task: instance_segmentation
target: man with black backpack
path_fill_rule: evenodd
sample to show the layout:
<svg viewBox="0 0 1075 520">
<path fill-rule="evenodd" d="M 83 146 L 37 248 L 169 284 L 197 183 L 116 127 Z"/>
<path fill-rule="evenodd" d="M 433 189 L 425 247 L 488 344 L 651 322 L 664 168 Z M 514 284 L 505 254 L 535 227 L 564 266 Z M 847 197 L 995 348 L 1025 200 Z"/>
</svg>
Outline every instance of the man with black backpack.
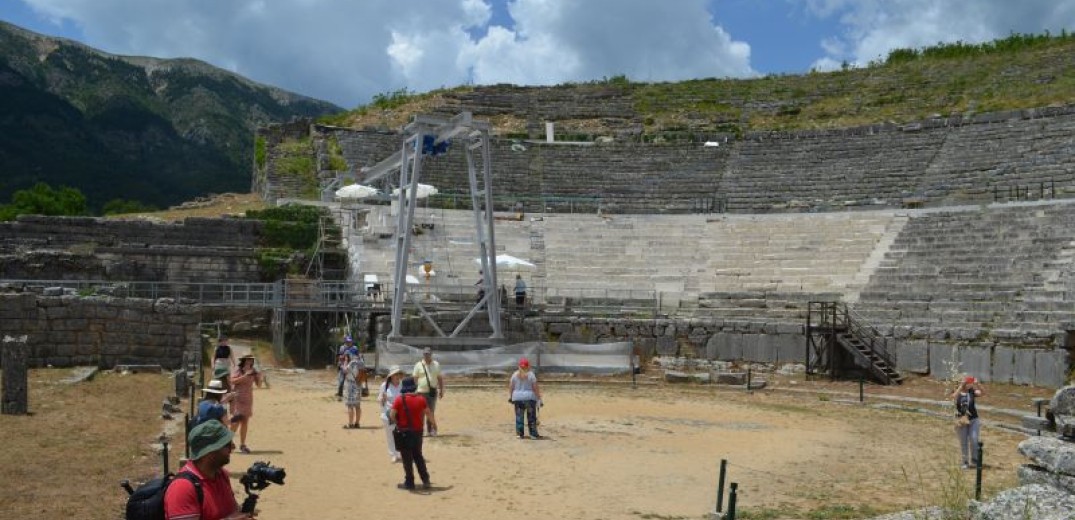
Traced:
<svg viewBox="0 0 1075 520">
<path fill-rule="evenodd" d="M 241 512 L 232 490 L 230 476 L 225 467 L 230 461 L 230 455 L 235 446 L 232 441 L 233 433 L 219 421 L 211 419 L 193 428 L 187 437 L 192 459 L 182 468 L 176 478 L 168 485 L 164 499 L 165 519 L 170 520 L 231 520 L 252 519 L 254 515 Z"/>
</svg>

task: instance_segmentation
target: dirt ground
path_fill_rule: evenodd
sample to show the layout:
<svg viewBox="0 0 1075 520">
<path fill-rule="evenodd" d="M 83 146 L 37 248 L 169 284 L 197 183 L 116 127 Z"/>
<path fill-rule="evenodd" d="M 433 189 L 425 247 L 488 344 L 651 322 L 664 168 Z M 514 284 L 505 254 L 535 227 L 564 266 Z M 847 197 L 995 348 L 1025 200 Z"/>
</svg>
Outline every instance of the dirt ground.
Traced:
<svg viewBox="0 0 1075 520">
<path fill-rule="evenodd" d="M 958 469 L 956 442 L 949 419 L 903 410 L 859 405 L 856 382 L 805 381 L 801 376 L 760 375 L 769 380 L 770 389 L 752 392 L 691 385 L 667 385 L 645 376 L 636 389 L 622 381 L 546 380 L 542 430 L 545 440 L 517 440 L 513 433 L 513 418 L 503 381 L 452 379 L 438 408 L 442 436 L 425 439 L 435 489 L 417 494 L 398 490 L 403 468 L 390 462 L 373 400 L 366 400 L 362 430 L 344 430 L 345 408 L 334 397 L 334 372 L 269 369 L 271 388 L 258 389 L 248 442 L 254 454 L 234 454 L 231 466 L 236 492 L 242 497 L 238 476 L 255 461 L 268 461 L 287 470 L 286 484 L 262 491 L 260 519 L 344 518 L 353 516 L 465 518 L 702 519 L 715 507 L 719 460 L 728 459 L 728 481 L 739 483 L 738 519 L 811 519 L 866 518 L 880 513 L 928 505 L 960 505 L 973 493 L 973 472 Z M 0 416 L 0 518 L 119 518 L 124 497 L 117 484 L 121 478 L 147 478 L 159 470 L 159 458 L 150 447 L 161 431 L 181 431 L 181 421 L 163 422 L 159 418 L 161 397 L 175 387 L 166 375 L 102 373 L 90 381 L 71 385 L 60 382 L 71 370 L 31 370 L 31 416 Z M 1015 468 L 1023 461 L 1014 448 L 1024 436 L 991 426 L 982 433 L 986 448 L 985 496 L 1016 484 Z M 945 385 L 928 379 L 913 379 L 901 387 L 866 386 L 867 405 L 881 404 L 883 396 L 943 399 Z M 989 385 L 983 404 L 1032 412 L 1030 398 L 1052 395 L 1051 389 Z M 985 411 L 984 418 L 1015 424 L 1015 417 Z M 173 436 L 173 471 L 182 442 Z M 906 407 L 931 408 L 927 403 L 909 402 Z"/>
<path fill-rule="evenodd" d="M 739 483 L 738 518 L 861 518 L 884 512 L 935 504 L 960 503 L 973 493 L 973 472 L 958 469 L 957 443 L 948 420 L 905 411 L 885 410 L 838 402 L 838 392 L 858 388 L 855 384 L 819 385 L 822 394 L 734 391 L 692 386 L 548 383 L 541 417 L 543 440 L 518 440 L 513 433 L 513 414 L 502 382 L 451 381 L 438 408 L 441 436 L 424 440 L 434 489 L 420 494 L 398 490 L 403 468 L 390 462 L 375 404 L 366 400 L 361 430 L 345 430 L 345 407 L 334 399 L 333 374 L 323 371 L 272 374 L 272 389 L 258 390 L 248 443 L 255 453 L 233 456 L 232 466 L 237 472 L 259 459 L 287 468 L 287 484 L 266 489 L 259 504 L 263 519 L 340 518 L 355 514 L 374 517 L 434 515 L 438 518 L 524 518 L 649 519 L 702 518 L 715 507 L 719 460 L 729 460 L 728 481 Z M 986 451 L 985 495 L 1015 485 L 1015 468 L 1023 461 L 1014 448 L 1024 436 L 988 427 L 983 434 Z M 922 382 L 922 394 L 932 386 Z"/>
</svg>

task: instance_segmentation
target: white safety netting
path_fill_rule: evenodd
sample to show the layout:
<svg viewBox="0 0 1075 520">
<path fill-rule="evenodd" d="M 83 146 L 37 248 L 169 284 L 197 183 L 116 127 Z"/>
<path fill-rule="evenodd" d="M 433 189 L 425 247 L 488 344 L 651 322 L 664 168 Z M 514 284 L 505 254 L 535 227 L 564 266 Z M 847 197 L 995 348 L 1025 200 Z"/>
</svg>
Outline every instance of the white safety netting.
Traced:
<svg viewBox="0 0 1075 520">
<path fill-rule="evenodd" d="M 479 349 L 457 350 L 434 349 L 434 359 L 439 362 L 444 375 L 459 375 L 493 373 L 509 373 L 515 370 L 521 357 L 526 357 L 534 368 L 541 373 L 608 374 L 630 374 L 633 343 L 627 342 L 592 344 L 540 342 L 527 342 Z M 390 367 L 399 365 L 407 373 L 422 356 L 422 348 L 390 341 L 380 341 L 376 349 L 376 368 L 379 373 L 386 373 Z"/>
</svg>

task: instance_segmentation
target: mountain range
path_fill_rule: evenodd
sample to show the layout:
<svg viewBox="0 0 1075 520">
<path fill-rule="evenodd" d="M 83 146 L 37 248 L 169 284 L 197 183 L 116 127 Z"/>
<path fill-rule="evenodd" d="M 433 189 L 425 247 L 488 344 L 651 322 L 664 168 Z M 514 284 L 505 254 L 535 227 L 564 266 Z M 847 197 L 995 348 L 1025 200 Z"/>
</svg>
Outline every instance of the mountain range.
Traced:
<svg viewBox="0 0 1075 520">
<path fill-rule="evenodd" d="M 262 125 L 304 117 L 316 117 L 343 111 L 333 104 L 261 84 L 200 61 L 112 55 L 71 40 L 44 36 L 0 21 L 0 203 L 8 200 L 13 192 L 42 182 L 76 188 L 84 193 L 91 208 L 98 209 L 107 201 L 118 198 L 164 207 L 210 193 L 250 191 L 255 129 Z"/>
</svg>

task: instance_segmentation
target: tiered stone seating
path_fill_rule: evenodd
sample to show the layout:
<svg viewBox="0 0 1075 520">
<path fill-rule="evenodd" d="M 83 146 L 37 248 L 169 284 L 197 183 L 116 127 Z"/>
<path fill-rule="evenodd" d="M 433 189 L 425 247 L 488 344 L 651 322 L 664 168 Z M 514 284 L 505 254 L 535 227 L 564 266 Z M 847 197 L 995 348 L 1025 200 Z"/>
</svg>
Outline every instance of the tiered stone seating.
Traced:
<svg viewBox="0 0 1075 520">
<path fill-rule="evenodd" d="M 701 215 L 665 216 L 547 216 L 545 242 L 547 284 L 550 290 L 606 289 L 610 291 L 658 291 L 665 306 L 698 307 L 698 312 L 713 315 L 758 315 L 768 309 L 780 317 L 798 316 L 806 301 L 814 297 L 829 300 L 856 292 L 860 271 L 894 219 L 892 212 L 860 212 L 803 215 L 727 216 L 716 218 Z M 771 298 L 772 304 L 758 304 Z"/>
<path fill-rule="evenodd" d="M 1075 317 L 1075 308 L 1062 289 L 1069 271 L 1072 248 L 1075 243 L 1075 203 L 1003 205 L 986 208 L 956 208 L 944 211 L 918 213 L 913 216 L 860 295 L 857 309 L 875 323 L 986 331 L 1001 329 L 1055 331 Z"/>
<path fill-rule="evenodd" d="M 950 202 L 991 196 L 995 186 L 1002 197 L 1006 195 L 1006 189 L 1013 186 L 1032 187 L 1036 198 L 1042 185 L 1046 191 L 1055 186 L 1058 191 L 1071 185 L 1075 174 L 1069 167 L 1071 137 L 1075 130 L 1075 117 L 1054 115 L 1064 113 L 1065 109 L 1042 109 L 978 115 L 974 119 L 974 124 L 964 124 L 960 121 L 953 121 L 953 127 L 946 132 L 939 152 L 922 174 L 915 176 L 917 184 L 915 191 L 926 198 Z"/>
<path fill-rule="evenodd" d="M 926 168 L 936 153 L 944 131 L 926 132 L 901 132 L 892 127 L 876 129 L 865 128 L 808 133 L 780 134 L 772 137 L 758 136 L 746 139 L 737 145 L 728 164 L 728 171 L 721 183 L 721 192 L 727 194 L 729 211 L 741 213 L 781 212 L 798 208 L 827 208 L 842 209 L 845 205 L 868 206 L 872 204 L 899 206 L 904 198 L 912 195 L 915 176 Z"/>
</svg>

